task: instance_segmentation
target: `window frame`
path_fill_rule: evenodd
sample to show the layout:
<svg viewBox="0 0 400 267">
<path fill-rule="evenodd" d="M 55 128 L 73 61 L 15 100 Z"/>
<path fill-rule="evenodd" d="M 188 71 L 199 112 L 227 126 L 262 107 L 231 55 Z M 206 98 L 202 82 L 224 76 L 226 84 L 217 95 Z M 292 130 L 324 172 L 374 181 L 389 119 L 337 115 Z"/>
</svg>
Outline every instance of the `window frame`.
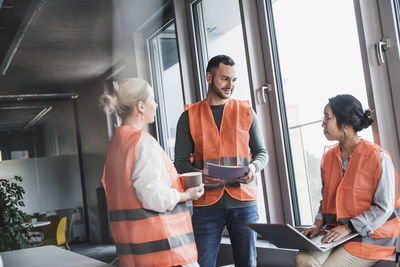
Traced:
<svg viewBox="0 0 400 267">
<path fill-rule="evenodd" d="M 389 49 L 385 51 L 384 50 L 385 62 L 379 66 L 382 68 L 387 69 L 389 85 L 392 98 L 393 115 L 394 115 L 398 144 L 400 144 L 400 114 L 399 116 L 400 108 L 394 103 L 400 103 L 400 91 L 397 89 L 400 88 L 400 78 L 398 74 L 400 73 L 400 54 L 399 50 L 400 44 L 400 2 L 395 0 L 382 0 L 377 2 L 379 15 L 381 24 L 382 34 L 382 40 L 388 39 L 389 45 Z M 378 49 L 376 45 L 374 49 Z"/>
<path fill-rule="evenodd" d="M 289 191 L 292 204 L 293 219 L 296 226 L 300 224 L 300 214 L 298 200 L 296 192 L 297 192 L 295 179 L 295 175 L 293 161 L 290 138 L 288 122 L 285 104 L 283 88 L 282 79 L 280 68 L 280 64 L 278 54 L 278 46 L 276 37 L 275 32 L 275 26 L 274 22 L 272 2 L 268 0 L 266 2 L 266 11 L 270 35 L 271 49 L 274 65 L 273 64 L 275 76 L 274 78 L 276 87 L 275 88 L 277 96 L 277 108 L 279 109 L 278 114 L 280 114 L 281 132 L 281 138 L 282 136 L 286 163 L 286 169 L 288 177 L 288 185 L 290 189 Z"/>
<path fill-rule="evenodd" d="M 162 70 L 162 59 L 160 41 L 158 38 L 161 33 L 171 25 L 175 23 L 173 18 L 171 19 L 161 28 L 154 33 L 154 34 L 147 38 L 147 50 L 149 61 L 149 69 L 151 78 L 151 82 L 153 86 L 154 90 L 155 100 L 158 105 L 156 112 L 157 131 L 158 141 L 165 151 L 169 154 L 169 151 L 167 143 L 167 136 L 166 129 L 168 130 L 167 124 L 168 120 L 167 121 L 166 106 L 164 96 L 164 90 L 163 86 L 161 68 Z M 152 42 L 156 41 L 157 43 Z"/>
<path fill-rule="evenodd" d="M 250 86 L 253 108 L 256 112 L 263 129 L 266 146 L 270 157 L 268 166 L 261 172 L 262 190 L 264 199 L 267 223 L 284 223 L 295 224 L 295 212 L 293 206 L 292 186 L 289 177 L 285 139 L 282 127 L 281 106 L 276 75 L 276 58 L 273 54 L 271 26 L 272 22 L 268 15 L 267 0 L 258 0 L 252 1 L 238 0 L 240 8 Z M 398 137 L 391 132 L 394 126 L 399 132 L 399 128 L 395 122 L 394 113 L 400 113 L 400 107 L 392 107 L 393 99 L 389 93 L 387 73 L 381 69 L 377 71 L 374 65 L 375 53 L 368 48 L 375 42 L 374 37 L 382 34 L 377 27 L 377 17 L 367 18 L 371 12 L 375 15 L 376 1 L 367 1 L 353 0 L 361 50 L 369 106 L 377 110 L 376 123 L 373 127 L 374 141 L 381 144 L 391 152 L 396 169 L 400 158 Z M 192 62 L 190 68 L 191 72 L 182 74 L 183 81 L 188 77 L 192 78 L 193 85 L 184 87 L 185 93 L 193 97 L 185 99 L 193 102 L 201 100 L 204 94 L 199 67 L 205 64 L 200 62 L 194 23 L 194 14 L 192 4 L 200 0 L 174 0 L 175 13 L 178 13 L 181 24 L 176 24 L 178 43 L 185 46 L 179 46 L 180 62 Z M 185 32 L 181 25 L 186 23 L 188 25 Z M 364 7 L 375 3 L 375 7 Z"/>
<path fill-rule="evenodd" d="M 194 71 L 193 76 L 196 77 L 196 83 L 198 87 L 197 97 L 196 101 L 203 99 L 207 92 L 207 86 L 202 84 L 205 84 L 205 71 L 207 58 L 204 59 L 204 53 L 200 53 L 201 46 L 206 46 L 206 40 L 200 41 L 198 39 L 200 35 L 196 33 L 195 25 L 195 19 L 196 13 L 193 6 L 194 4 L 198 4 L 202 0 L 193 0 L 191 1 L 186 1 L 186 17 L 190 24 L 189 36 L 191 44 L 191 51 L 192 61 L 195 62 L 193 70 Z M 237 0 L 239 4 L 244 45 L 248 79 L 250 90 L 250 100 L 255 111 L 257 111 L 257 107 L 255 101 L 255 93 L 253 87 L 254 82 L 253 78 L 258 80 L 258 77 L 251 77 L 256 71 L 250 71 L 251 66 L 248 45 L 253 42 L 247 38 L 246 31 L 246 25 L 251 24 L 250 28 L 258 27 L 257 16 L 248 16 L 257 13 L 255 7 L 252 11 L 242 6 L 255 6 L 255 2 L 251 1 L 247 1 Z M 266 196 L 268 191 L 272 191 L 271 196 L 276 199 L 280 199 L 279 190 L 277 190 L 278 184 L 274 181 L 273 189 L 265 180 L 277 176 L 274 168 L 267 166 L 261 173 L 262 178 L 261 180 L 262 184 L 259 188 L 259 195 L 261 192 L 262 196 L 257 200 L 263 202 L 264 210 L 260 212 L 260 216 L 264 214 L 267 222 L 271 222 L 270 213 L 274 213 L 272 214 L 281 213 L 281 208 L 269 210 L 274 204 L 271 198 L 269 201 Z M 259 121 L 269 121 L 269 115 L 265 119 L 263 115 Z M 268 153 L 273 153 L 274 149 L 267 147 Z M 273 147 L 273 142 L 269 140 L 266 143 Z M 269 133 L 266 135 L 268 139 L 274 135 Z M 260 53 L 255 58 L 259 59 L 262 57 Z M 266 128 L 269 132 L 272 127 L 267 126 Z M 175 0 L 175 2 L 180 2 L 184 0 Z M 248 19 L 253 20 L 252 22 L 247 22 Z M 280 214 L 276 215 L 280 218 Z M 178 38 L 181 37 L 178 33 Z M 203 78 L 199 75 L 204 75 Z"/>
<path fill-rule="evenodd" d="M 356 14 L 361 50 L 364 63 L 364 71 L 367 88 L 369 91 L 369 105 L 376 111 L 373 115 L 376 123 L 373 126 L 374 141 L 379 144 L 385 149 L 391 153 L 395 169 L 399 170 L 400 164 L 400 142 L 399 138 L 400 124 L 396 123 L 396 116 L 400 111 L 400 107 L 395 105 L 393 91 L 390 82 L 390 71 L 387 64 L 379 65 L 376 54 L 376 43 L 383 38 L 384 34 L 382 27 L 384 27 L 380 18 L 385 14 L 378 14 L 385 11 L 379 9 L 377 2 L 382 1 L 371 1 L 353 0 Z M 393 49 L 386 52 L 386 57 L 388 57 L 388 52 L 394 52 Z M 382 0 L 387 2 L 393 0 Z"/>
<path fill-rule="evenodd" d="M 270 84 L 269 98 L 275 138 L 276 142 L 276 156 L 278 164 L 279 174 L 279 180 L 284 210 L 284 221 L 287 223 L 298 225 L 300 221 L 299 212 L 297 203 L 292 165 L 291 156 L 287 151 L 290 151 L 289 135 L 285 129 L 286 113 L 282 108 L 283 96 L 281 91 L 279 62 L 277 56 L 276 40 L 274 36 L 272 10 L 272 4 L 271 0 L 259 0 L 257 2 L 263 47 L 265 47 L 264 51 L 264 62 L 266 69 L 267 84 Z M 387 72 L 380 73 L 376 72 L 371 64 L 371 58 L 375 56 L 367 48 L 372 43 L 369 39 L 372 31 L 374 36 L 380 34 L 377 28 L 372 27 L 372 21 L 378 18 L 366 18 L 370 20 L 367 24 L 365 15 L 370 8 L 362 5 L 371 5 L 371 3 L 360 3 L 360 0 L 354 0 L 354 7 L 356 15 L 356 20 L 360 43 L 361 55 L 363 62 L 363 67 L 369 106 L 379 111 L 379 115 L 376 121 L 378 122 L 373 128 L 374 141 L 379 144 L 382 140 L 383 147 L 391 148 L 394 143 L 394 152 L 398 155 L 399 147 L 393 135 L 389 135 L 382 137 L 380 133 L 389 131 L 390 127 L 396 125 L 391 117 L 397 113 L 395 109 L 389 110 L 386 108 L 387 102 L 394 103 L 392 99 L 378 91 L 377 81 L 387 79 Z M 389 117 L 385 123 L 383 118 Z M 267 33 L 264 37 L 262 32 Z M 388 90 L 388 86 L 383 89 Z M 288 208 L 292 212 L 287 212 Z"/>
<path fill-rule="evenodd" d="M 6 160 L 10 159 L 9 158 L 8 155 L 8 151 L 6 147 L 7 146 L 0 145 L 0 154 L 1 152 L 0 158 L 0 162 Z"/>
<path fill-rule="evenodd" d="M 159 82 L 158 78 L 152 69 L 151 65 L 155 57 L 153 52 L 152 45 L 150 40 L 155 37 L 174 22 L 176 31 L 176 27 L 174 9 L 174 0 L 169 0 L 142 25 L 137 30 L 132 33 L 133 41 L 133 56 L 135 56 L 137 62 L 141 62 L 143 64 L 137 64 L 134 73 L 130 73 L 130 76 L 133 75 L 146 80 L 150 82 L 154 90 L 155 100 L 158 105 L 154 123 L 145 126 L 148 131 L 157 139 L 161 147 L 168 153 L 167 137 L 166 133 L 168 130 L 165 126 L 166 117 L 165 110 L 165 103 L 162 94 L 163 94 L 162 87 Z M 182 73 L 182 68 L 180 60 L 178 59 L 180 66 L 181 84 L 182 88 L 183 100 L 185 103 L 185 93 L 183 88 Z M 175 31 L 176 42 L 177 41 L 178 57 L 179 59 L 179 49 L 177 37 L 177 33 Z"/>
<path fill-rule="evenodd" d="M 196 52 L 198 63 L 198 69 L 200 77 L 206 77 L 206 70 L 208 59 L 207 33 L 205 32 L 207 31 L 203 17 L 204 18 L 203 8 L 201 2 L 204 0 L 196 0 L 191 2 L 191 14 L 193 19 L 194 31 L 194 36 L 195 36 L 194 40 L 197 53 Z M 202 98 L 207 95 L 207 91 L 208 87 L 206 80 L 204 79 L 200 79 L 200 85 Z M 196 28 L 196 21 L 199 24 Z M 198 7 L 194 6 L 198 5 Z"/>
</svg>

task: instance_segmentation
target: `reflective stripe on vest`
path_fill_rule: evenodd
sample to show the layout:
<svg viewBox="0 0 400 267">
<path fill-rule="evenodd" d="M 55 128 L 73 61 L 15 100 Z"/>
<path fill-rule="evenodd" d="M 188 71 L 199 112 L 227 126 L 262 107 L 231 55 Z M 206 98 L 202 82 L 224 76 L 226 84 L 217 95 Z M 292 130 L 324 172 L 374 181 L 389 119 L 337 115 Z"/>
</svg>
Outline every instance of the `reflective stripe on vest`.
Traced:
<svg viewBox="0 0 400 267">
<path fill-rule="evenodd" d="M 197 262 L 197 251 L 194 241 L 193 231 L 189 213 L 185 203 L 177 204 L 173 210 L 160 213 L 142 208 L 141 201 L 137 198 L 131 177 L 135 158 L 136 146 L 142 134 L 149 133 L 127 126 L 117 127 L 109 147 L 102 181 L 106 193 L 109 212 L 111 230 L 116 247 L 120 266 L 174 266 Z M 177 173 L 171 161 L 163 150 L 159 147 L 163 157 L 164 164 L 171 178 L 171 187 L 181 191 L 182 187 Z"/>
<path fill-rule="evenodd" d="M 369 244 L 374 245 L 388 247 L 392 247 L 396 245 L 397 237 L 379 238 L 373 238 L 369 236 L 365 237 L 358 236 L 352 239 L 351 238 L 351 242 L 360 242 Z"/>
<path fill-rule="evenodd" d="M 352 217 L 344 218 L 339 218 L 339 220 L 336 220 L 336 214 L 331 214 L 323 213 L 323 221 L 327 224 L 336 224 L 336 223 L 340 224 L 344 224 L 348 223 L 351 218 Z M 388 219 L 387 221 L 389 221 L 395 218 L 400 216 L 400 207 L 396 207 L 398 208 L 395 208 L 391 215 Z"/>
<path fill-rule="evenodd" d="M 153 241 L 144 243 L 136 244 L 131 243 L 125 244 L 117 244 L 116 246 L 117 254 L 125 255 L 128 254 L 133 254 L 140 255 L 169 250 L 185 245 L 193 243 L 193 233 L 189 233 L 183 235 L 171 237 L 170 238 Z"/>
<path fill-rule="evenodd" d="M 249 101 L 242 101 L 234 99 L 229 99 L 225 104 L 219 131 L 214 121 L 213 115 L 209 104 L 204 100 L 187 106 L 189 118 L 190 132 L 194 142 L 194 150 L 193 154 L 194 162 L 194 166 L 199 169 L 204 169 L 207 162 L 223 165 L 240 166 L 245 166 L 249 164 L 251 160 L 249 148 L 249 132 L 252 122 L 251 107 Z M 214 188 L 206 188 L 204 195 L 196 201 L 192 201 L 194 206 L 208 206 L 214 204 L 222 197 L 224 190 L 232 197 L 241 201 L 256 200 L 257 194 L 256 179 L 248 184 L 233 183 L 227 184 Z"/>
<path fill-rule="evenodd" d="M 371 206 L 373 202 L 373 198 L 380 178 L 381 172 L 379 153 L 382 149 L 376 145 L 363 140 L 361 140 L 354 150 L 351 156 L 346 170 L 343 177 L 340 161 L 340 149 L 338 145 L 333 146 L 323 156 L 321 167 L 321 171 L 325 186 L 323 194 L 322 210 L 324 223 L 332 225 L 345 224 L 352 218 L 357 216 L 367 211 Z M 400 210 L 400 197 L 397 189 L 395 190 L 395 205 L 393 213 L 384 224 L 377 229 L 369 236 L 359 237 L 344 244 L 344 248 L 350 253 L 355 256 L 364 258 L 377 260 L 384 259 L 390 256 L 395 249 L 396 239 L 399 233 L 400 227 L 400 218 L 398 217 Z M 397 188 L 398 176 L 395 170 L 396 188 Z"/>
<path fill-rule="evenodd" d="M 141 208 L 136 209 L 118 210 L 113 210 L 109 212 L 110 222 L 127 221 L 141 220 L 161 215 L 160 213 L 142 208 Z M 171 211 L 167 211 L 162 213 L 162 215 L 174 214 L 188 211 L 186 204 L 182 203 L 178 203 L 175 208 Z"/>
</svg>

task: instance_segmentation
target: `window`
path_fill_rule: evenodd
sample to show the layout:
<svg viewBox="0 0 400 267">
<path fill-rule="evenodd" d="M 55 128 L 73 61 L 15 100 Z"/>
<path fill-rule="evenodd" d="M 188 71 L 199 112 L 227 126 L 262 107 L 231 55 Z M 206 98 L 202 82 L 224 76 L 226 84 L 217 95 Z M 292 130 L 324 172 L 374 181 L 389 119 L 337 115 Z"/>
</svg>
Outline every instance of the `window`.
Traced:
<svg viewBox="0 0 400 267">
<path fill-rule="evenodd" d="M 29 158 L 29 154 L 28 150 L 17 150 L 15 151 L 10 151 L 12 161 L 14 159 L 27 159 Z"/>
<path fill-rule="evenodd" d="M 382 31 L 374 41 L 377 54 L 378 62 L 377 68 L 379 72 L 383 70 L 388 72 L 388 83 L 390 87 L 391 93 L 390 97 L 392 98 L 393 108 L 393 115 L 397 124 L 397 138 L 400 143 L 399 135 L 400 137 L 400 118 L 399 114 L 400 110 L 397 103 L 400 101 L 400 75 L 399 77 L 400 69 L 400 53 L 399 49 L 400 39 L 400 2 L 397 0 L 386 0 L 382 1 L 376 1 Z M 394 163 L 398 170 L 400 166 L 396 163 L 400 161 L 394 155 Z M 385 147 L 387 150 L 394 146 L 394 144 Z M 386 104 L 385 108 L 390 108 L 390 105 Z M 391 131 L 395 132 L 392 127 Z"/>
<path fill-rule="evenodd" d="M 173 161 L 174 159 L 174 150 L 176 131 L 176 126 L 179 118 L 184 109 L 184 99 L 182 89 L 181 78 L 175 30 L 175 25 L 173 21 L 149 40 L 149 47 L 151 62 L 152 82 L 155 89 L 156 102 L 159 106 L 157 113 L 157 122 L 159 138 L 159 142 Z"/>
<path fill-rule="evenodd" d="M 217 55 L 222 54 L 230 56 L 235 62 L 235 66 L 238 77 L 235 90 L 232 97 L 237 99 L 248 100 L 251 102 L 251 90 L 249 84 L 249 78 L 247 66 L 246 53 L 244 45 L 244 38 L 241 20 L 241 14 L 238 0 L 220 0 L 216 1 L 209 0 L 195 1 L 192 5 L 194 25 L 195 25 L 195 33 L 197 53 L 198 60 L 200 64 L 199 69 L 204 97 L 207 91 L 207 86 L 205 77 L 206 75 L 205 71 L 208 60 Z M 266 214 L 264 197 L 260 179 L 258 179 L 259 184 L 258 189 L 258 201 L 257 201 L 259 217 L 259 222 L 266 222 Z"/>
<path fill-rule="evenodd" d="M 275 37 L 272 41 L 275 61 L 276 82 L 279 100 L 279 113 L 281 117 L 289 176 L 294 215 L 296 224 L 312 224 L 318 210 L 321 193 L 320 161 L 325 145 L 331 144 L 325 139 L 321 126 L 321 118 L 323 114 L 323 109 L 330 97 L 345 93 L 352 94 L 362 102 L 364 108 L 368 108 L 367 93 L 364 78 L 362 62 L 353 2 L 345 0 L 327 1 L 312 0 L 292 1 L 277 0 L 268 2 L 270 24 Z M 364 138 L 373 141 L 371 127 L 359 133 Z"/>
<path fill-rule="evenodd" d="M 203 95 L 206 96 L 207 88 L 205 77 L 205 71 L 208 60 L 217 55 L 222 54 L 230 56 L 235 62 L 238 78 L 233 96 L 238 99 L 245 99 L 251 101 L 247 67 L 241 22 L 241 18 L 238 0 L 219 0 L 217 1 L 207 0 L 197 1 L 193 6 L 197 47 L 200 65 L 199 67 L 203 90 Z"/>
<path fill-rule="evenodd" d="M 393 2 L 395 10 L 397 22 L 397 33 L 399 39 L 400 37 L 400 2 L 395 0 L 393 0 Z"/>
</svg>

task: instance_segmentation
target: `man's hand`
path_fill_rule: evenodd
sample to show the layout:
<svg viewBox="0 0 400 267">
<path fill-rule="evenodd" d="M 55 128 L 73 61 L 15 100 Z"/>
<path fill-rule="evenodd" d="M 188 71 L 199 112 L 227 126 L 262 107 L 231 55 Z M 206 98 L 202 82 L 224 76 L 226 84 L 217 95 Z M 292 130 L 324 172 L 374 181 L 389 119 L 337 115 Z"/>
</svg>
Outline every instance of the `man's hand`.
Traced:
<svg viewBox="0 0 400 267">
<path fill-rule="evenodd" d="M 248 166 L 248 170 L 247 175 L 237 179 L 236 181 L 240 183 L 247 184 L 251 182 L 255 179 L 256 175 L 255 169 L 255 165 L 253 164 L 249 164 Z"/>
<path fill-rule="evenodd" d="M 218 186 L 222 184 L 223 183 L 223 179 L 209 176 L 205 174 L 204 170 L 203 172 L 203 176 L 202 174 L 204 186 L 209 188 L 213 188 Z"/>
</svg>

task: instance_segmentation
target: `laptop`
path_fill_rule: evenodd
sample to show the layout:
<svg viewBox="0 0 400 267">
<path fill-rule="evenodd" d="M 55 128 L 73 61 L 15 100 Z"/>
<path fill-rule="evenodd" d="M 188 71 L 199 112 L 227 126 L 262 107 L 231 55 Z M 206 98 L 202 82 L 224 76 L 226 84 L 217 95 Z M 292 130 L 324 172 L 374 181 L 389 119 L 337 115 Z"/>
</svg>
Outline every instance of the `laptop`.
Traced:
<svg viewBox="0 0 400 267">
<path fill-rule="evenodd" d="M 259 234 L 265 239 L 276 246 L 281 248 L 285 248 L 307 250 L 318 250 L 324 252 L 345 242 L 353 238 L 359 234 L 357 233 L 353 233 L 343 237 L 338 240 L 334 242 L 328 243 L 322 243 L 321 240 L 324 236 L 324 232 L 322 231 L 316 236 L 311 239 L 303 234 L 302 235 L 302 231 L 308 227 L 294 227 L 288 224 L 271 224 L 258 223 L 254 224 L 247 224 L 248 226 Z"/>
</svg>

